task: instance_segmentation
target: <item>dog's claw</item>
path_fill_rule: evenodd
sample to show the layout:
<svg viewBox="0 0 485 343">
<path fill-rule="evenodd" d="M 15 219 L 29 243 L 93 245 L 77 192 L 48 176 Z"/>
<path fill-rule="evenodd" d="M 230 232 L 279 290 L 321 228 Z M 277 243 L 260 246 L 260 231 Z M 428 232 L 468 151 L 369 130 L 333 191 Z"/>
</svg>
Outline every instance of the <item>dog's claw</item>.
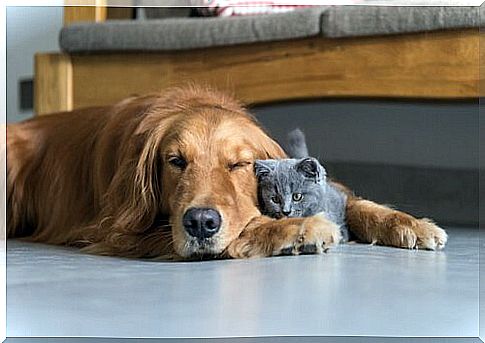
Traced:
<svg viewBox="0 0 485 343">
<path fill-rule="evenodd" d="M 318 250 L 316 245 L 314 244 L 308 244 L 304 245 L 301 245 L 298 249 L 299 253 L 304 254 L 314 254 L 318 253 Z"/>
<path fill-rule="evenodd" d="M 289 247 L 281 249 L 280 253 L 279 254 L 279 255 L 284 256 L 292 255 L 294 254 L 293 251 L 294 251 L 293 247 Z"/>
</svg>

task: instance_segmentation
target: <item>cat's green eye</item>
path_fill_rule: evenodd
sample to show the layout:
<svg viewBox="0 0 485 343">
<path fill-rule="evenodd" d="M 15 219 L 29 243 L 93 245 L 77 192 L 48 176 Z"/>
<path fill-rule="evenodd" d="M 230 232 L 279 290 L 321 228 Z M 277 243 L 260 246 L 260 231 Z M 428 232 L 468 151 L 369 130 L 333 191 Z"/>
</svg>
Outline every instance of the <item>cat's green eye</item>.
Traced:
<svg viewBox="0 0 485 343">
<path fill-rule="evenodd" d="M 274 196 L 271 198 L 271 199 L 273 203 L 278 204 L 280 203 L 280 201 L 278 197 Z"/>
<path fill-rule="evenodd" d="M 292 196 L 293 201 L 297 202 L 302 200 L 303 199 L 303 195 L 300 193 L 294 193 Z"/>
</svg>

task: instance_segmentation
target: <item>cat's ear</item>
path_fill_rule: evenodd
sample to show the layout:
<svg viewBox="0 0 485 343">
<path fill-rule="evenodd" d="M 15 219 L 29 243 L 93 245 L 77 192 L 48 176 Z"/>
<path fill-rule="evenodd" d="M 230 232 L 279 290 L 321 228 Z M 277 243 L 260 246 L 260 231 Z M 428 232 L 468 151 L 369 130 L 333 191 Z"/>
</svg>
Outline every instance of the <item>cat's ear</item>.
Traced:
<svg viewBox="0 0 485 343">
<path fill-rule="evenodd" d="M 254 163 L 254 167 L 255 173 L 258 178 L 269 175 L 274 169 L 276 162 L 277 161 L 271 160 L 256 160 Z"/>
<path fill-rule="evenodd" d="M 310 158 L 305 158 L 298 162 L 296 166 L 297 171 L 301 174 L 308 178 L 313 179 L 317 183 L 323 182 L 326 176 L 326 172 L 319 162 L 315 158 L 309 157 Z"/>
</svg>

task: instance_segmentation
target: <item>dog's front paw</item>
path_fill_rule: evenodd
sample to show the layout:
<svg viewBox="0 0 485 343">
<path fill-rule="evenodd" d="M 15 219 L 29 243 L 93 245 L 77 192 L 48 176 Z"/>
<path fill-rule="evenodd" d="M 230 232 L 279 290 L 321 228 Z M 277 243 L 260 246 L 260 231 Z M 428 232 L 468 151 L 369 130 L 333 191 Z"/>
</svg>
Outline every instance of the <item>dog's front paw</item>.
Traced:
<svg viewBox="0 0 485 343">
<path fill-rule="evenodd" d="M 412 249 L 416 248 L 430 250 L 438 250 L 443 249 L 447 242 L 447 235 L 445 231 L 430 220 L 426 218 L 418 219 L 399 213 L 395 213 L 389 219 L 389 233 L 390 245 L 399 247 Z"/>
<path fill-rule="evenodd" d="M 418 220 L 418 224 L 416 225 L 415 232 L 417 240 L 417 247 L 430 250 L 439 250 L 444 248 L 447 242 L 447 233 L 443 229 L 439 227 L 433 222 L 426 218 Z"/>
<path fill-rule="evenodd" d="M 319 254 L 324 252 L 329 248 L 339 243 L 341 239 L 341 233 L 338 225 L 330 221 L 322 213 L 314 216 L 306 218 L 300 218 L 300 223 L 293 223 L 296 227 L 286 231 L 286 235 L 277 240 L 275 243 L 272 255 L 289 255 L 312 254 Z"/>
<path fill-rule="evenodd" d="M 277 220 L 262 216 L 251 221 L 247 228 L 241 233 L 239 237 L 230 244 L 227 249 L 227 255 L 234 258 L 244 258 L 287 255 L 314 254 L 322 253 L 327 249 L 339 243 L 341 239 L 341 235 L 339 226 L 327 219 L 322 213 L 311 217 L 303 218 L 285 218 Z"/>
</svg>

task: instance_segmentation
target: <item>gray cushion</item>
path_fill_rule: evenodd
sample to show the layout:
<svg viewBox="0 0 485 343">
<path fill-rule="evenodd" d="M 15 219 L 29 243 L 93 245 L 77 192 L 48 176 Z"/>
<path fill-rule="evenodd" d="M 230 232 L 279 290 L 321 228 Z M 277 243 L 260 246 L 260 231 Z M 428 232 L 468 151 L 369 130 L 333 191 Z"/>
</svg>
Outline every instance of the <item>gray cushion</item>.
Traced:
<svg viewBox="0 0 485 343">
<path fill-rule="evenodd" d="M 316 7 L 287 13 L 256 16 L 245 16 L 230 18 L 189 18 L 136 21 L 108 21 L 103 23 L 87 24 L 75 24 L 62 29 L 60 35 L 60 45 L 62 49 L 69 52 L 111 51 L 118 50 L 156 51 L 179 50 L 248 43 L 293 39 L 319 35 L 321 14 L 324 8 Z"/>
<path fill-rule="evenodd" d="M 322 24 L 322 32 L 324 36 L 333 38 L 359 36 L 379 35 L 429 31 L 445 29 L 453 29 L 473 27 L 477 27 L 479 19 L 478 7 L 454 7 L 450 6 L 444 7 L 413 7 L 395 6 L 391 7 L 385 6 L 336 6 L 332 8 L 323 15 Z"/>
<path fill-rule="evenodd" d="M 332 6 L 300 9 L 292 12 L 266 15 L 220 18 L 174 18 L 161 20 L 131 21 L 109 21 L 102 23 L 94 23 L 75 24 L 62 29 L 60 35 L 60 45 L 63 50 L 69 52 L 130 51 L 161 51 L 180 50 L 260 42 L 296 39 L 321 35 L 332 38 L 358 36 L 391 34 L 472 27 L 477 27 L 479 23 L 478 7 L 397 7 L 375 6 Z"/>
</svg>

